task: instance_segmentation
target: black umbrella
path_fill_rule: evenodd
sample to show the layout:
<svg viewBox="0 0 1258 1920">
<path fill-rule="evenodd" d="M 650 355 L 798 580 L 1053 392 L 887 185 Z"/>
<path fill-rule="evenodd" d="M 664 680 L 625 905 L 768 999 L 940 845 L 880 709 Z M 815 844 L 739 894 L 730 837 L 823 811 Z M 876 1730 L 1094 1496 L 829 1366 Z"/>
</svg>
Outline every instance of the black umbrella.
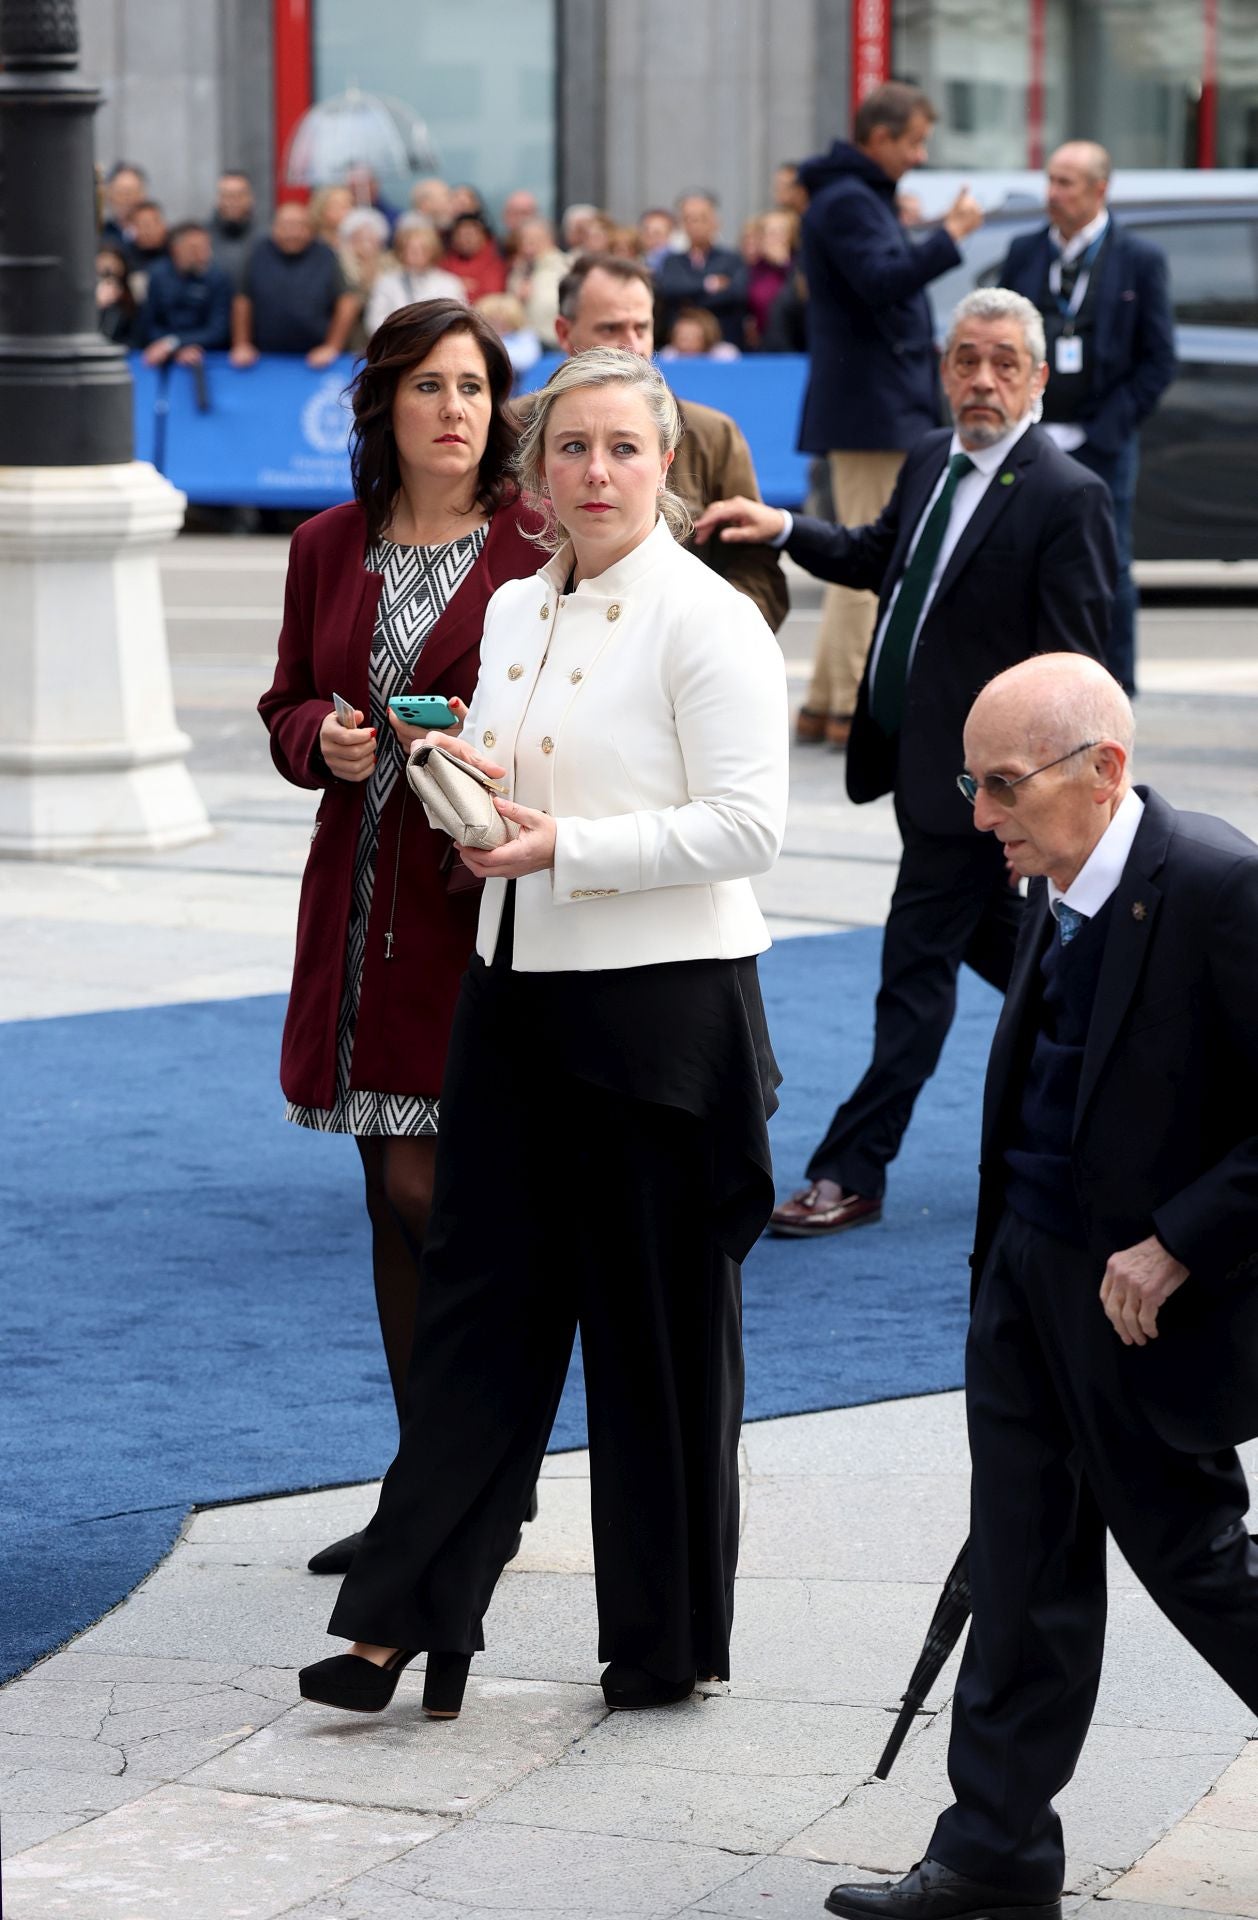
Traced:
<svg viewBox="0 0 1258 1920">
<path fill-rule="evenodd" d="M 970 1545 L 967 1539 L 946 1579 L 927 1632 L 923 1647 L 902 1700 L 901 1710 L 875 1771 L 875 1778 L 887 1778 L 916 1714 L 923 1706 L 930 1689 L 958 1640 L 971 1612 L 971 1593 L 968 1562 Z"/>
</svg>

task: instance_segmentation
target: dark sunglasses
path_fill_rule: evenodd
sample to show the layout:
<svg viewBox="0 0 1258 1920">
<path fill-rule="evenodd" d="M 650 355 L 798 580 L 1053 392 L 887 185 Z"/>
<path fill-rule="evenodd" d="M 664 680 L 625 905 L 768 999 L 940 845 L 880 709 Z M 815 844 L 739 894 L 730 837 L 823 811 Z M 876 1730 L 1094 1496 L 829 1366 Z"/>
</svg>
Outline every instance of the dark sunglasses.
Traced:
<svg viewBox="0 0 1258 1920">
<path fill-rule="evenodd" d="M 1012 808 L 1016 802 L 1016 789 L 1025 782 L 1075 756 L 1100 744 L 1100 740 L 1091 740 L 1080 745 L 1048 763 L 1012 780 L 998 774 L 985 775 L 981 780 L 969 773 L 962 773 L 955 778 L 958 789 L 972 806 L 976 804 L 980 788 L 986 796 Z"/>
</svg>

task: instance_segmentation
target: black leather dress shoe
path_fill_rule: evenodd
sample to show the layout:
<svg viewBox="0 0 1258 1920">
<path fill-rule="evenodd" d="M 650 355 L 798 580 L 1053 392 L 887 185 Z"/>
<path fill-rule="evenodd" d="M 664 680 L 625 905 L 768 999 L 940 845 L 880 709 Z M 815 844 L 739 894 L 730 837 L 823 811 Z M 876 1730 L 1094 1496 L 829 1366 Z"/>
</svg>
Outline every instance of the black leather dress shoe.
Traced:
<svg viewBox="0 0 1258 1920">
<path fill-rule="evenodd" d="M 1016 1892 L 997 1889 L 958 1874 L 940 1862 L 927 1858 L 917 1864 L 898 1882 L 837 1885 L 824 1903 L 826 1911 L 849 1920 L 1061 1920 L 1061 1900 L 1037 1901 Z"/>
</svg>

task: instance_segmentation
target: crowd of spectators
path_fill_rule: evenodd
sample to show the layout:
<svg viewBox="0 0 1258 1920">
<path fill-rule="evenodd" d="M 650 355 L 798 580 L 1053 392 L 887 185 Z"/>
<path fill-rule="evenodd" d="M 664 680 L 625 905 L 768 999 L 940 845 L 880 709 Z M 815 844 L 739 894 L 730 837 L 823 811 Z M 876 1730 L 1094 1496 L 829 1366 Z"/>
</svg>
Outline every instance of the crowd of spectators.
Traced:
<svg viewBox="0 0 1258 1920">
<path fill-rule="evenodd" d="M 249 367 L 262 353 L 298 354 L 318 368 L 344 352 L 361 352 L 375 329 L 399 307 L 435 297 L 461 298 L 484 314 L 504 340 L 518 372 L 558 345 L 555 329 L 560 282 L 579 254 L 600 253 L 630 260 L 650 270 L 656 291 L 656 336 L 666 357 L 732 359 L 744 353 L 805 351 L 805 289 L 799 269 L 800 216 L 808 200 L 792 164 L 776 169 L 766 209 L 744 223 L 736 246 L 723 235 L 719 202 L 710 191 L 685 191 L 673 207 L 651 206 L 629 225 L 590 203 L 567 206 L 556 228 L 527 189 L 509 192 L 495 216 L 474 186 L 425 177 L 413 186 L 407 208 L 385 201 L 372 174 L 359 168 L 305 200 L 283 200 L 266 227 L 259 218 L 251 182 L 236 169 L 221 174 L 211 212 L 170 225 L 142 167 L 120 161 L 101 182 L 97 299 L 100 327 L 113 342 L 141 350 L 151 363 L 195 364 L 206 351 L 228 350 L 236 366 Z"/>
</svg>

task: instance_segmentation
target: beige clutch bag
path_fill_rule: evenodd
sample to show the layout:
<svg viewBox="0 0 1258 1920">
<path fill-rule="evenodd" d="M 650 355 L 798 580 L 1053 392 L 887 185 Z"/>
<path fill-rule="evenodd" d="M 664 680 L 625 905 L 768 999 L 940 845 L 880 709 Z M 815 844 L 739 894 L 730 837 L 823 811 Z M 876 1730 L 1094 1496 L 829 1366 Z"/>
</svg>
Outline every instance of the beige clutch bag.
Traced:
<svg viewBox="0 0 1258 1920">
<path fill-rule="evenodd" d="M 422 803 L 431 826 L 448 834 L 457 845 L 486 851 L 501 846 L 512 836 L 507 824 L 493 804 L 493 795 L 506 796 L 505 788 L 442 747 L 416 744 L 407 763 L 407 781 Z"/>
</svg>

